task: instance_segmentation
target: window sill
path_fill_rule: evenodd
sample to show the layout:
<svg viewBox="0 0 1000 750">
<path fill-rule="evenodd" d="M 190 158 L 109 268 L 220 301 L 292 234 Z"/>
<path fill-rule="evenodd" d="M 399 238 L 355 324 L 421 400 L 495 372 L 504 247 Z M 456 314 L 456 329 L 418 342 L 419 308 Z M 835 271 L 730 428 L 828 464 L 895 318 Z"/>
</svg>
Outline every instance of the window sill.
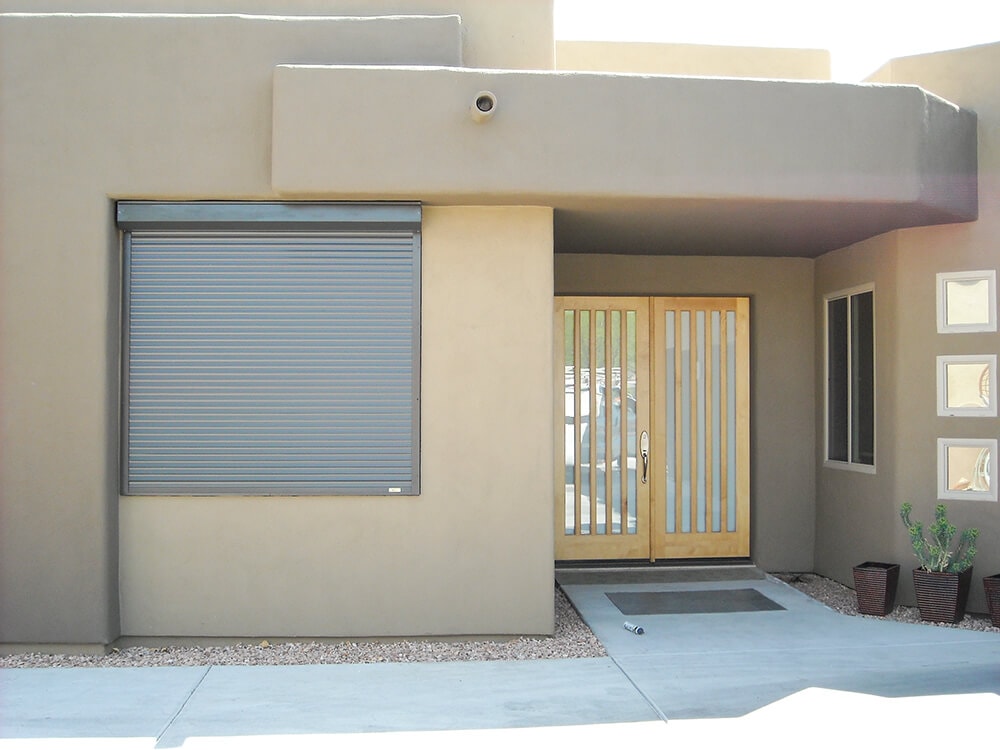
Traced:
<svg viewBox="0 0 1000 750">
<path fill-rule="evenodd" d="M 826 459 L 823 463 L 823 468 L 867 474 L 875 475 L 877 473 L 875 465 L 871 465 L 838 461 Z"/>
</svg>

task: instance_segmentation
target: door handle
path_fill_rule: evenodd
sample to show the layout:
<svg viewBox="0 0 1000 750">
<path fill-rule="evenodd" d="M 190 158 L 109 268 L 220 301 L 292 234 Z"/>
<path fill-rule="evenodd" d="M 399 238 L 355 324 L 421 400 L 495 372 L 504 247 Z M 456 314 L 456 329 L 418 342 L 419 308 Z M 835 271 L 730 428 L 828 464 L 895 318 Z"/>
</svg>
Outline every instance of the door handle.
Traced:
<svg viewBox="0 0 1000 750">
<path fill-rule="evenodd" d="M 643 463 L 643 470 L 641 480 L 643 484 L 647 483 L 649 456 L 649 437 L 647 431 L 642 431 L 640 438 L 640 453 Z"/>
</svg>

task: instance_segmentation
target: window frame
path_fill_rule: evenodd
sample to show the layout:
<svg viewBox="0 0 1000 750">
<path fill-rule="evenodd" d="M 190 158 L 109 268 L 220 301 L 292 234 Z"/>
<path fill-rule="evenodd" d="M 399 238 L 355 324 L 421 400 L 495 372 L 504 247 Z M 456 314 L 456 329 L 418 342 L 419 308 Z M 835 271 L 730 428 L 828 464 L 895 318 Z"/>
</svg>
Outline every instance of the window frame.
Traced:
<svg viewBox="0 0 1000 750">
<path fill-rule="evenodd" d="M 875 355 L 877 348 L 877 326 L 875 300 L 875 283 L 867 283 L 823 295 L 823 325 L 824 357 L 823 361 L 824 405 L 823 467 L 872 474 L 877 473 L 877 369 Z M 854 459 L 854 428 L 853 419 L 855 399 L 852 369 L 855 356 L 852 316 L 852 299 L 865 294 L 871 294 L 871 398 L 872 460 L 870 464 Z M 831 395 L 830 391 L 831 377 L 831 359 L 830 312 L 831 302 L 846 300 L 847 315 L 846 320 L 846 381 L 847 385 L 846 406 L 847 423 L 846 428 L 846 459 L 831 458 Z"/>
<path fill-rule="evenodd" d="M 986 490 L 970 490 L 950 489 L 948 479 L 950 468 L 948 459 L 950 448 L 977 450 L 988 452 L 990 469 L 995 472 L 997 461 L 998 440 L 993 438 L 984 439 L 976 438 L 937 438 L 937 498 L 941 500 L 957 500 L 985 502 L 998 502 L 998 489 L 995 475 L 990 477 L 990 487 Z"/>
<path fill-rule="evenodd" d="M 949 272 L 936 274 L 936 296 L 937 330 L 940 334 L 997 332 L 997 310 L 996 269 Z M 948 285 L 952 282 L 986 282 L 987 286 L 986 318 L 970 323 L 953 323 L 948 320 Z"/>
<path fill-rule="evenodd" d="M 974 354 L 972 355 L 937 355 L 937 415 L 955 417 L 997 417 L 997 408 L 996 386 L 997 380 L 997 354 Z M 980 365 L 983 372 L 988 373 L 988 403 L 984 405 L 948 406 L 949 384 L 949 369 L 950 365 Z"/>
<path fill-rule="evenodd" d="M 223 201 L 183 202 L 122 200 L 117 203 L 116 212 L 122 247 L 120 426 L 120 493 L 124 495 L 155 496 L 415 496 L 420 494 L 421 286 L 421 250 L 422 206 L 418 203 L 227 202 Z M 327 233 L 331 235 L 396 235 L 411 238 L 411 257 L 412 286 L 409 299 L 412 306 L 412 331 L 410 341 L 411 398 L 409 416 L 409 481 L 399 488 L 387 480 L 380 489 L 352 487 L 344 491 L 345 481 L 333 480 L 303 483 L 312 486 L 298 487 L 291 483 L 284 489 L 218 489 L 198 481 L 178 480 L 179 489 L 160 487 L 135 489 L 130 473 L 129 436 L 131 297 L 131 244 L 133 232 L 174 232 L 217 232 L 221 238 L 227 233 L 252 233 L 265 238 L 271 232 L 282 235 Z M 276 487 L 284 479 L 276 474 L 268 480 Z M 232 480 L 231 486 L 253 482 Z"/>
</svg>

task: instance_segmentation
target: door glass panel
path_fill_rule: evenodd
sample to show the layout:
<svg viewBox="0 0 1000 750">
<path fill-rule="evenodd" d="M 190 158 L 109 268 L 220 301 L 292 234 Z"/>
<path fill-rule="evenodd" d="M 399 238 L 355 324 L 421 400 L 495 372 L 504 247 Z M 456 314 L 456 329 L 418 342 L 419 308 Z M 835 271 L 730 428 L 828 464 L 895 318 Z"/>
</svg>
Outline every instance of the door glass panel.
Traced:
<svg viewBox="0 0 1000 750">
<path fill-rule="evenodd" d="M 606 321 L 605 311 L 595 311 L 595 335 L 594 339 L 595 361 L 595 372 L 591 375 L 598 401 L 596 418 L 593 424 L 593 439 L 596 451 L 595 459 L 596 483 L 594 487 L 597 503 L 595 524 L 597 533 L 606 533 L 607 507 L 608 469 L 610 462 L 611 447 L 607 439 L 611 426 L 609 418 L 610 397 L 605 359 L 605 345 Z"/>
<path fill-rule="evenodd" d="M 624 395 L 623 404 L 625 408 L 625 461 L 623 465 L 625 472 L 625 496 L 626 534 L 637 534 L 637 473 L 638 469 L 637 406 L 637 380 L 636 357 L 637 345 L 636 334 L 636 311 L 625 311 L 625 337 L 626 341 L 624 366 L 622 376 L 621 390 Z"/>
<path fill-rule="evenodd" d="M 593 482 L 592 470 L 595 447 L 593 443 L 593 432 L 590 428 L 590 420 L 592 408 L 591 380 L 591 349 L 590 312 L 585 310 L 580 312 L 580 324 L 579 353 L 581 376 L 579 385 L 580 393 L 580 411 L 581 433 L 579 457 L 581 505 L 580 510 L 580 534 L 591 534 L 590 497 L 590 489 Z"/>
<path fill-rule="evenodd" d="M 680 467 L 681 487 L 681 531 L 687 533 L 691 531 L 691 503 L 692 435 L 691 392 L 692 388 L 691 377 L 691 356 L 690 311 L 680 311 L 681 327 L 681 372 L 680 385 L 681 407 L 681 463 Z"/>
<path fill-rule="evenodd" d="M 676 355 L 675 338 L 675 311 L 665 311 L 665 376 L 666 380 L 663 398 L 665 409 L 665 452 L 666 458 L 664 465 L 666 532 L 672 533 L 676 532 L 676 481 L 677 469 L 676 465 L 675 412 L 675 385 L 676 381 L 675 370 Z"/>
<path fill-rule="evenodd" d="M 575 312 L 567 310 L 563 313 L 564 323 L 564 354 L 563 358 L 564 376 L 564 392 L 563 396 L 565 501 L 564 533 L 570 535 L 574 533 L 576 524 L 576 448 L 580 443 L 578 427 L 575 417 L 577 413 L 576 404 L 579 388 L 575 358 L 577 348 L 575 334 Z"/>
<path fill-rule="evenodd" d="M 728 311 L 726 315 L 726 362 L 727 419 L 723 428 L 726 434 L 727 453 L 726 470 L 727 527 L 730 532 L 736 531 L 737 525 L 737 420 L 736 387 L 737 382 L 736 367 L 736 312 Z"/>
<path fill-rule="evenodd" d="M 622 509 L 622 468 L 624 460 L 621 449 L 623 428 L 622 421 L 621 354 L 621 312 L 613 309 L 610 313 L 607 335 L 611 360 L 608 364 L 610 373 L 611 403 L 611 418 L 610 422 L 612 451 L 613 460 L 610 464 L 611 490 L 611 516 L 614 533 L 621 533 Z"/>
</svg>

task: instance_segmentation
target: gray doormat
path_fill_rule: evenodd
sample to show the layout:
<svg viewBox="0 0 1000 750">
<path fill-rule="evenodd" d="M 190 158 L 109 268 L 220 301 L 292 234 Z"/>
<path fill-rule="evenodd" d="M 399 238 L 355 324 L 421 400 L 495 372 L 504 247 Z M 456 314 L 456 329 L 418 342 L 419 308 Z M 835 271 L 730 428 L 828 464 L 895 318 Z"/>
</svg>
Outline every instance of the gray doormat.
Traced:
<svg viewBox="0 0 1000 750">
<path fill-rule="evenodd" d="M 696 567 L 643 567 L 608 569 L 584 568 L 580 569 L 566 568 L 556 570 L 555 577 L 560 586 L 573 585 L 594 585 L 665 583 L 693 583 L 756 580 L 762 580 L 766 577 L 764 572 L 752 565 Z"/>
<path fill-rule="evenodd" d="M 754 612 L 774 610 L 784 610 L 785 608 L 752 588 L 736 589 L 679 591 L 623 592 L 607 592 L 606 596 L 613 602 L 623 615 L 644 615 Z"/>
</svg>

